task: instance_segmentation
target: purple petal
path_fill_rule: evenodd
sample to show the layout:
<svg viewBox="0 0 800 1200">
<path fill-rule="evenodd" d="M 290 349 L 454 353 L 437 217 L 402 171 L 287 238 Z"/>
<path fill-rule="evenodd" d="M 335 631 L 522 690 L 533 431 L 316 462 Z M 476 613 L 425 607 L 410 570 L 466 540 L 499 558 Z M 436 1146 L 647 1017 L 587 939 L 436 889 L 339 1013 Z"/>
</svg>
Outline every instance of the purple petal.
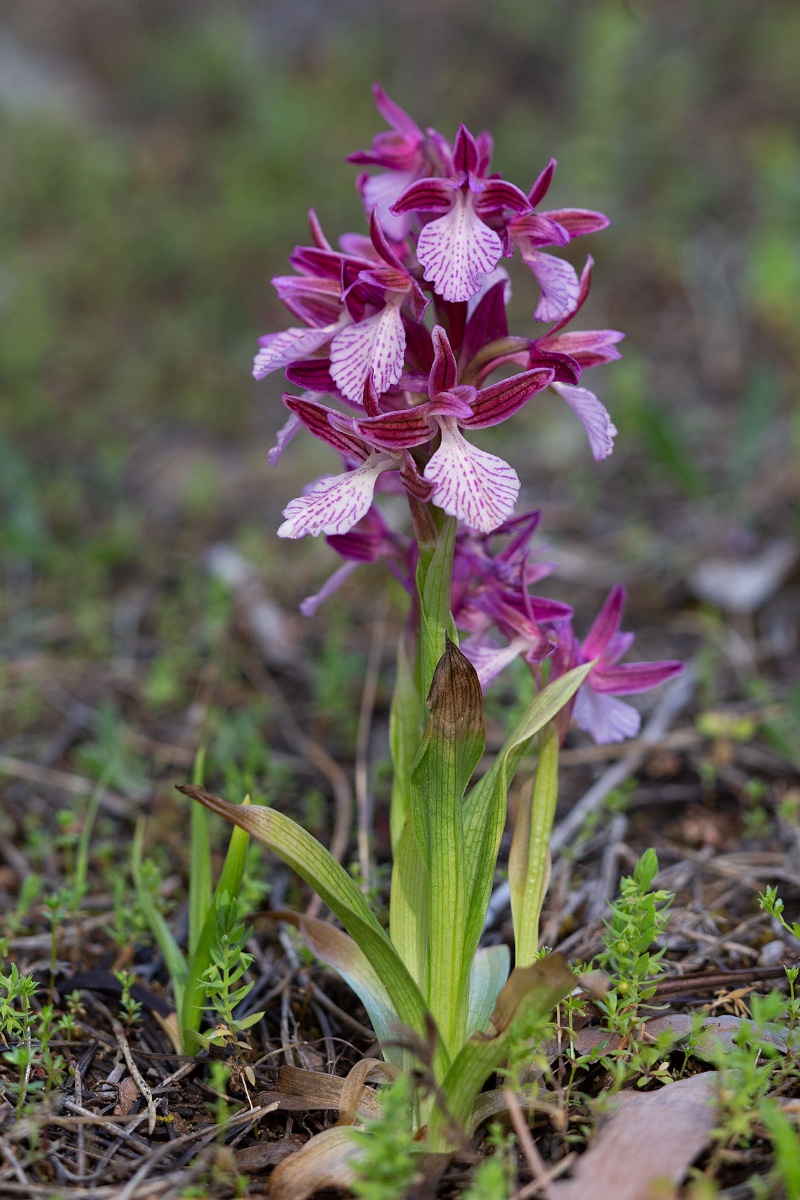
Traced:
<svg viewBox="0 0 800 1200">
<path fill-rule="evenodd" d="M 570 240 L 569 232 L 549 214 L 527 213 L 512 220 L 509 230 L 512 240 L 520 245 L 520 248 L 526 250 L 537 246 L 552 245 L 566 246 Z"/>
<path fill-rule="evenodd" d="M 508 336 L 506 307 L 511 297 L 511 285 L 506 271 L 501 267 L 497 267 L 488 276 L 484 276 L 478 292 L 468 301 L 468 317 L 461 352 L 465 361 L 469 362 L 476 353 L 487 343 Z"/>
<path fill-rule="evenodd" d="M 462 123 L 457 133 L 453 153 L 453 162 L 456 171 L 462 172 L 466 175 L 473 173 L 477 170 L 480 157 L 480 152 L 474 137 Z"/>
<path fill-rule="evenodd" d="M 436 324 L 431 333 L 431 339 L 433 350 L 433 362 L 430 373 L 428 385 L 429 396 L 432 400 L 441 392 L 450 390 L 457 384 L 457 364 L 447 334 L 442 326 Z"/>
<path fill-rule="evenodd" d="M 395 215 L 401 215 L 412 211 L 437 212 L 450 208 L 453 198 L 453 184 L 443 179 L 430 177 L 412 183 L 392 206 L 391 212 Z"/>
<path fill-rule="evenodd" d="M 370 225 L 370 238 L 374 248 L 383 260 L 398 271 L 402 272 L 405 278 L 405 285 L 399 290 L 407 290 L 410 282 L 410 277 L 403 264 L 388 240 L 381 226 L 377 209 L 373 208 L 369 213 Z"/>
<path fill-rule="evenodd" d="M 304 425 L 296 414 L 292 413 L 277 433 L 275 445 L 268 451 L 268 461 L 270 465 L 276 465 L 280 460 L 286 448 Z"/>
<path fill-rule="evenodd" d="M 511 377 L 483 389 L 478 392 L 472 404 L 472 416 L 461 421 L 465 428 L 485 428 L 501 423 L 522 407 L 530 397 L 548 386 L 553 379 L 553 371 L 548 369 L 535 369 Z"/>
<path fill-rule="evenodd" d="M 484 533 L 492 532 L 511 515 L 519 493 L 520 483 L 515 471 L 503 460 L 473 446 L 462 436 L 452 417 L 441 421 L 441 444 L 428 463 L 424 473 L 425 478 L 434 485 L 433 502 L 447 513 L 458 518 L 471 528 Z"/>
<path fill-rule="evenodd" d="M 331 348 L 331 376 L 343 395 L 356 404 L 362 402 L 365 382 L 371 371 L 378 394 L 382 393 L 398 380 L 402 372 L 405 348 L 405 332 L 399 309 L 399 303 L 388 303 L 381 311 L 363 321 L 345 327 L 334 337 Z"/>
<path fill-rule="evenodd" d="M 278 537 L 298 538 L 308 535 L 316 536 L 321 533 L 328 535 L 338 535 L 346 533 L 366 514 L 372 504 L 376 481 L 382 471 L 398 467 L 398 459 L 392 455 L 375 454 L 354 470 L 335 476 L 326 477 L 317 481 L 309 493 L 291 501 L 282 512 L 286 519 L 278 530 Z"/>
<path fill-rule="evenodd" d="M 288 381 L 311 392 L 322 393 L 336 393 L 336 389 L 330 374 L 330 358 L 312 358 L 291 363 L 286 367 L 286 377 Z"/>
<path fill-rule="evenodd" d="M 555 220 L 568 231 L 571 238 L 598 232 L 608 227 L 611 219 L 597 211 L 572 208 L 565 209 L 548 211 L 546 216 Z"/>
<path fill-rule="evenodd" d="M 536 278 L 541 290 L 541 295 L 534 314 L 535 319 L 543 321 L 556 321 L 565 313 L 572 310 L 576 304 L 580 293 L 580 283 L 574 268 L 565 260 L 531 249 L 523 249 L 522 256 Z"/>
<path fill-rule="evenodd" d="M 585 369 L 619 359 L 621 355 L 615 347 L 617 343 L 624 339 L 625 334 L 612 330 L 599 330 L 595 331 L 568 331 L 546 335 L 536 343 L 547 350 L 566 354 L 578 362 L 581 367 Z"/>
<path fill-rule="evenodd" d="M 323 231 L 315 210 L 311 209 L 308 214 L 312 239 L 317 248 L 330 251 L 332 249 Z"/>
<path fill-rule="evenodd" d="M 476 211 L 482 216 L 505 209 L 510 209 L 517 213 L 523 213 L 529 210 L 530 206 L 527 198 L 523 192 L 513 184 L 501 179 L 493 179 L 486 182 L 479 195 L 476 195 L 475 202 Z"/>
<path fill-rule="evenodd" d="M 623 585 L 617 584 L 611 591 L 604 602 L 587 635 L 581 644 L 581 651 L 584 661 L 599 658 L 603 655 L 620 626 L 628 593 Z"/>
<path fill-rule="evenodd" d="M 422 140 L 423 136 L 422 132 L 410 116 L 390 98 L 380 84 L 374 83 L 372 89 L 373 97 L 377 111 L 394 130 L 411 138 Z"/>
<path fill-rule="evenodd" d="M 635 633 L 619 631 L 611 636 L 602 658 L 602 669 L 618 663 L 630 648 L 635 638 Z"/>
<path fill-rule="evenodd" d="M 531 206 L 535 208 L 541 202 L 549 188 L 557 165 L 557 160 L 551 158 L 548 164 L 537 178 L 528 196 L 528 200 Z"/>
<path fill-rule="evenodd" d="M 281 301 L 292 314 L 309 326 L 321 327 L 337 320 L 341 313 L 341 290 L 339 281 L 332 279 L 317 279 L 306 276 L 274 276 L 271 281 L 276 290 Z"/>
<path fill-rule="evenodd" d="M 430 403 L 363 420 L 352 420 L 352 427 L 370 446 L 388 449 L 401 449 L 420 445 L 430 440 L 434 428 L 429 414 Z"/>
<path fill-rule="evenodd" d="M 528 368 L 543 367 L 552 369 L 554 382 L 561 382 L 571 384 L 578 384 L 583 370 L 577 361 L 568 354 L 549 352 L 549 343 L 546 338 L 537 340 L 531 343 L 528 358 Z"/>
<path fill-rule="evenodd" d="M 348 458 L 357 461 L 365 459 L 368 453 L 363 441 L 355 436 L 349 428 L 341 428 L 332 424 L 331 419 L 345 420 L 336 410 L 329 408 L 308 396 L 298 397 L 284 392 L 283 401 L 290 410 L 313 435 L 330 445 Z"/>
<path fill-rule="evenodd" d="M 496 533 L 510 536 L 509 542 L 496 556 L 498 560 L 510 562 L 520 553 L 526 552 L 528 543 L 536 531 L 541 521 L 542 511 L 538 509 L 521 514 L 507 521 Z"/>
<path fill-rule="evenodd" d="M 476 671 L 482 688 L 488 687 L 503 669 L 527 649 L 528 644 L 525 638 L 517 638 L 504 646 L 500 646 L 479 635 L 461 642 L 459 648 L 472 664 Z"/>
<path fill-rule="evenodd" d="M 322 603 L 327 599 L 340 587 L 359 564 L 355 561 L 348 561 L 341 565 L 331 576 L 317 593 L 304 599 L 299 606 L 302 614 L 308 617 L 313 616 Z"/>
<path fill-rule="evenodd" d="M 637 710 L 610 695 L 601 695 L 584 682 L 577 693 L 572 714 L 578 726 L 588 732 L 598 744 L 605 744 L 624 740 L 637 734 L 641 724 L 641 717 Z"/>
<path fill-rule="evenodd" d="M 334 535 L 328 538 L 329 545 L 343 558 L 360 562 L 374 562 L 383 553 L 390 553 L 392 546 L 389 530 L 377 506 L 372 506 L 363 519 L 344 535 Z"/>
<path fill-rule="evenodd" d="M 500 237 L 482 221 L 474 211 L 471 195 L 459 191 L 455 196 L 455 203 L 448 213 L 424 226 L 418 240 L 417 255 L 425 270 L 425 279 L 431 282 L 445 300 L 453 302 L 469 300 L 479 289 L 482 277 L 493 270 L 503 252 Z"/>
<path fill-rule="evenodd" d="M 649 663 L 632 663 L 609 667 L 601 664 L 591 672 L 590 677 L 595 690 L 602 693 L 611 693 L 619 695 L 635 694 L 646 691 L 681 673 L 684 669 L 684 663 L 666 660 Z"/>
<path fill-rule="evenodd" d="M 552 327 L 547 336 L 552 336 L 571 321 L 583 305 L 589 293 L 594 262 L 592 256 L 588 255 L 580 276 L 578 294 L 571 307 L 566 310 Z"/>
<path fill-rule="evenodd" d="M 618 432 L 605 408 L 595 395 L 587 389 L 563 383 L 554 382 L 550 385 L 553 391 L 562 397 L 581 421 L 586 432 L 594 460 L 599 461 L 609 456 L 613 450 L 613 440 Z"/>
<path fill-rule="evenodd" d="M 315 352 L 327 343 L 342 326 L 338 323 L 321 328 L 291 328 L 279 333 L 266 335 L 259 339 L 261 347 L 254 359 L 253 374 L 256 379 L 260 380 L 279 368 L 284 368 L 294 360 L 305 357 Z"/>
</svg>

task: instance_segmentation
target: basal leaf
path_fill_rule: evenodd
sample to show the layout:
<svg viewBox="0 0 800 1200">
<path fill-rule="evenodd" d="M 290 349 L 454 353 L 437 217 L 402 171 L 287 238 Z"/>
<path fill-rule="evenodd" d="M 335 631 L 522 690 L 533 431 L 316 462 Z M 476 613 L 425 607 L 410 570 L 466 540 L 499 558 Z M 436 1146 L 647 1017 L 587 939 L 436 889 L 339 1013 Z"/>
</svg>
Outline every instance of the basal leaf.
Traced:
<svg viewBox="0 0 800 1200">
<path fill-rule="evenodd" d="M 467 795 L 463 809 L 465 857 L 465 874 L 470 881 L 469 912 L 465 935 L 465 954 L 474 955 L 485 923 L 500 842 L 505 824 L 508 790 L 519 762 L 531 739 L 552 720 L 575 693 L 591 669 L 593 662 L 574 669 L 547 686 L 535 696 L 520 718 L 487 774 L 477 782 Z"/>
<path fill-rule="evenodd" d="M 500 990 L 508 979 L 510 964 L 510 952 L 505 944 L 480 947 L 475 954 L 470 972 L 467 1036 L 486 1029 L 495 1007 Z"/>
<path fill-rule="evenodd" d="M 543 734 L 531 797 L 520 796 L 509 856 L 509 876 L 511 908 L 515 942 L 515 961 L 518 966 L 527 966 L 534 961 L 538 950 L 539 922 L 543 902 L 550 876 L 550 841 L 558 793 L 558 762 L 559 740 L 555 725 L 550 722 Z"/>
<path fill-rule="evenodd" d="M 201 788 L 189 785 L 178 789 L 245 830 L 276 854 L 317 892 L 359 946 L 380 976 L 401 1022 L 424 1036 L 426 1029 L 426 1005 L 418 988 L 357 886 L 344 869 L 315 838 L 290 818 L 271 808 L 253 805 L 247 807 L 230 803 Z M 448 1057 L 440 1046 L 438 1065 L 442 1068 Z"/>
<path fill-rule="evenodd" d="M 338 973 L 359 997 L 367 1011 L 377 1038 L 381 1042 L 385 1059 L 399 1066 L 403 1066 L 403 1053 L 398 1047 L 387 1044 L 397 1037 L 399 1017 L 379 976 L 367 958 L 350 936 L 329 923 L 292 912 L 278 911 L 267 914 L 274 919 L 295 925 L 301 932 L 308 947 L 315 956 Z"/>
<path fill-rule="evenodd" d="M 434 1107 L 429 1123 L 428 1138 L 431 1151 L 444 1150 L 453 1142 L 454 1130 L 467 1130 L 475 1100 L 489 1075 L 501 1065 L 514 1038 L 525 1035 L 525 1030 L 538 1018 L 546 1016 L 557 1003 L 570 993 L 577 980 L 561 954 L 553 954 L 526 968 L 515 969 L 500 992 L 491 1020 L 496 1031 L 493 1036 L 478 1034 L 472 1036 L 456 1056 L 442 1084 L 442 1092 L 445 1104 Z"/>
</svg>

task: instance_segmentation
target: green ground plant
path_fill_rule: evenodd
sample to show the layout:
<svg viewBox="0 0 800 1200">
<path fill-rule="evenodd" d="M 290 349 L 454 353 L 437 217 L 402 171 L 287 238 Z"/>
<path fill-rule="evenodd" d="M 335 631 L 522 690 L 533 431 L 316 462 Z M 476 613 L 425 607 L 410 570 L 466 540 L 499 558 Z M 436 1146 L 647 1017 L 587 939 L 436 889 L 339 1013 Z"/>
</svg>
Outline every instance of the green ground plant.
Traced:
<svg viewBox="0 0 800 1200">
<path fill-rule="evenodd" d="M 596 964 L 609 973 L 609 987 L 597 1004 L 606 1017 L 609 1029 L 628 1039 L 646 1015 L 647 1004 L 654 996 L 659 978 L 665 974 L 663 959 L 666 948 L 663 937 L 673 896 L 663 889 L 651 889 L 659 868 L 656 852 L 651 847 L 639 858 L 632 875 L 623 877 L 620 883 L 620 895 L 611 905 L 611 916 L 605 921 L 604 948 Z M 654 952 L 652 946 L 661 941 L 661 949 Z"/>
<path fill-rule="evenodd" d="M 231 942 L 232 934 L 238 930 L 239 901 L 247 864 L 249 835 L 238 828 L 232 832 L 225 860 L 216 887 L 212 888 L 211 852 L 206 814 L 194 805 L 191 813 L 188 942 L 186 953 L 182 950 L 160 911 L 152 890 L 152 878 L 143 859 L 144 824 L 140 822 L 132 849 L 131 868 L 137 900 L 151 933 L 159 947 L 170 975 L 176 1009 L 175 1040 L 182 1052 L 193 1052 L 202 1043 L 198 1033 L 209 996 L 227 1012 L 230 1001 L 228 990 L 235 968 L 229 957 L 240 952 L 241 941 Z M 204 762 L 201 755 L 196 764 L 195 778 L 201 777 Z M 220 962 L 225 972 L 220 975 Z"/>
</svg>

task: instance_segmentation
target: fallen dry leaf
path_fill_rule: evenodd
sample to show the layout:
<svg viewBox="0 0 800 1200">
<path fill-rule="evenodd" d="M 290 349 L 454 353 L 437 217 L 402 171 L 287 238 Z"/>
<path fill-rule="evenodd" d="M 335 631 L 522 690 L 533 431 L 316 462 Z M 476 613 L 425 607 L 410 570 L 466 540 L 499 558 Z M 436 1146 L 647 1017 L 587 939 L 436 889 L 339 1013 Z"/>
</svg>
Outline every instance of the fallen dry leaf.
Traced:
<svg viewBox="0 0 800 1200">
<path fill-rule="evenodd" d="M 128 1076 L 121 1080 L 118 1086 L 118 1102 L 114 1109 L 114 1114 L 125 1116 L 130 1112 L 139 1097 L 139 1090 L 136 1083 L 132 1077 Z"/>
<path fill-rule="evenodd" d="M 267 1194 L 271 1200 L 304 1200 L 314 1192 L 323 1188 L 347 1189 L 354 1179 L 353 1159 L 358 1157 L 360 1148 L 355 1143 L 348 1127 L 336 1126 L 325 1130 L 311 1138 L 300 1150 L 284 1159 L 275 1169 L 267 1184 Z"/>
<path fill-rule="evenodd" d="M 650 1200 L 660 1181 L 675 1186 L 682 1180 L 692 1162 L 705 1149 L 716 1120 L 715 1105 L 717 1072 L 708 1072 L 669 1084 L 655 1092 L 645 1093 L 625 1091 L 617 1098 L 618 1106 L 606 1120 L 602 1121 L 589 1149 L 578 1159 L 571 1179 L 549 1185 L 548 1196 L 555 1200 Z"/>
</svg>

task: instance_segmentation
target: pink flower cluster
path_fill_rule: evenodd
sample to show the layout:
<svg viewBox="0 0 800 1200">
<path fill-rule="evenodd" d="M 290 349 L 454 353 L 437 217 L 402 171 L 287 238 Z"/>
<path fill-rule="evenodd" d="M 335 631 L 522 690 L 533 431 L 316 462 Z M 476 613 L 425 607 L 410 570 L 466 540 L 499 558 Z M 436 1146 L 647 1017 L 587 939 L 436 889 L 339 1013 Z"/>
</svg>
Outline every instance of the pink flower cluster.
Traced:
<svg viewBox="0 0 800 1200">
<path fill-rule="evenodd" d="M 553 567 L 532 561 L 526 546 L 538 523 L 538 512 L 513 518 L 521 483 L 510 464 L 473 443 L 473 433 L 506 421 L 545 388 L 562 398 L 583 424 L 594 459 L 610 455 L 616 430 L 605 407 L 581 380 L 584 370 L 619 358 L 620 332 L 567 330 L 588 296 L 593 262 L 589 256 L 581 274 L 550 250 L 607 227 L 607 217 L 586 209 L 539 210 L 556 168 L 552 159 L 527 193 L 490 171 L 492 141 L 461 126 L 452 145 L 434 129 L 422 130 L 376 85 L 376 107 L 391 128 L 349 160 L 378 170 L 360 174 L 357 183 L 369 222 L 369 235 L 345 234 L 334 249 L 311 212 L 311 245 L 296 248 L 289 259 L 295 273 L 272 280 L 282 301 L 299 324 L 261 338 L 253 372 L 258 380 L 279 369 L 300 392 L 282 395 L 290 415 L 269 458 L 274 463 L 302 427 L 340 453 L 344 470 L 317 480 L 286 506 L 278 535 L 291 538 L 323 534 L 346 561 L 320 593 L 303 604 L 309 615 L 358 563 L 383 557 L 412 590 L 415 544 L 390 530 L 375 500 L 376 492 L 405 491 L 416 504 L 429 502 L 459 520 L 452 597 L 455 620 L 469 635 L 463 646 L 485 684 L 519 654 L 536 670 L 547 659 L 552 677 L 583 661 L 598 660 L 574 704 L 575 719 L 599 741 L 617 740 L 638 730 L 638 712 L 610 695 L 646 690 L 681 670 L 681 663 L 616 665 L 633 636 L 619 632 L 625 590 L 614 589 L 582 644 L 573 634 L 569 606 L 532 597 L 528 587 Z M 509 335 L 506 311 L 511 284 L 499 260 L 518 251 L 540 290 L 533 318 L 549 326 L 535 338 Z M 502 552 L 491 552 L 493 534 L 509 537 Z M 517 373 L 491 382 L 500 367 Z"/>
<path fill-rule="evenodd" d="M 353 161 L 380 167 L 378 174 L 363 174 L 357 181 L 369 219 L 369 237 L 348 233 L 334 250 L 311 213 L 312 245 L 296 248 L 290 260 L 296 274 L 272 280 L 283 302 L 300 324 L 262 338 L 253 373 L 260 379 L 280 368 L 302 392 L 282 396 L 291 416 L 279 435 L 273 462 L 302 425 L 342 454 L 345 471 L 319 480 L 287 506 L 279 536 L 343 535 L 369 512 L 377 486 L 401 486 L 420 500 L 428 500 L 475 531 L 490 533 L 512 515 L 520 487 L 515 470 L 502 459 L 474 445 L 470 434 L 505 421 L 545 387 L 561 396 L 584 424 L 594 458 L 610 455 L 616 430 L 598 397 L 578 383 L 585 368 L 619 357 L 617 331 L 566 331 L 588 294 L 592 262 L 589 258 L 580 278 L 570 264 L 541 248 L 565 246 L 577 236 L 602 229 L 609 223 L 602 214 L 581 209 L 538 212 L 556 167 L 552 160 L 527 194 L 490 171 L 491 139 L 484 132 L 476 138 L 462 125 L 452 146 L 435 130 L 424 132 L 377 87 L 376 104 L 394 132 L 379 134 L 370 150 L 351 155 Z M 518 250 L 541 289 L 534 317 L 551 325 L 537 338 L 510 337 L 505 314 L 511 286 L 499 260 Z M 521 370 L 500 382 L 486 383 L 497 368 L 511 364 Z M 322 401 L 320 395 L 337 400 L 338 408 Z"/>
</svg>

